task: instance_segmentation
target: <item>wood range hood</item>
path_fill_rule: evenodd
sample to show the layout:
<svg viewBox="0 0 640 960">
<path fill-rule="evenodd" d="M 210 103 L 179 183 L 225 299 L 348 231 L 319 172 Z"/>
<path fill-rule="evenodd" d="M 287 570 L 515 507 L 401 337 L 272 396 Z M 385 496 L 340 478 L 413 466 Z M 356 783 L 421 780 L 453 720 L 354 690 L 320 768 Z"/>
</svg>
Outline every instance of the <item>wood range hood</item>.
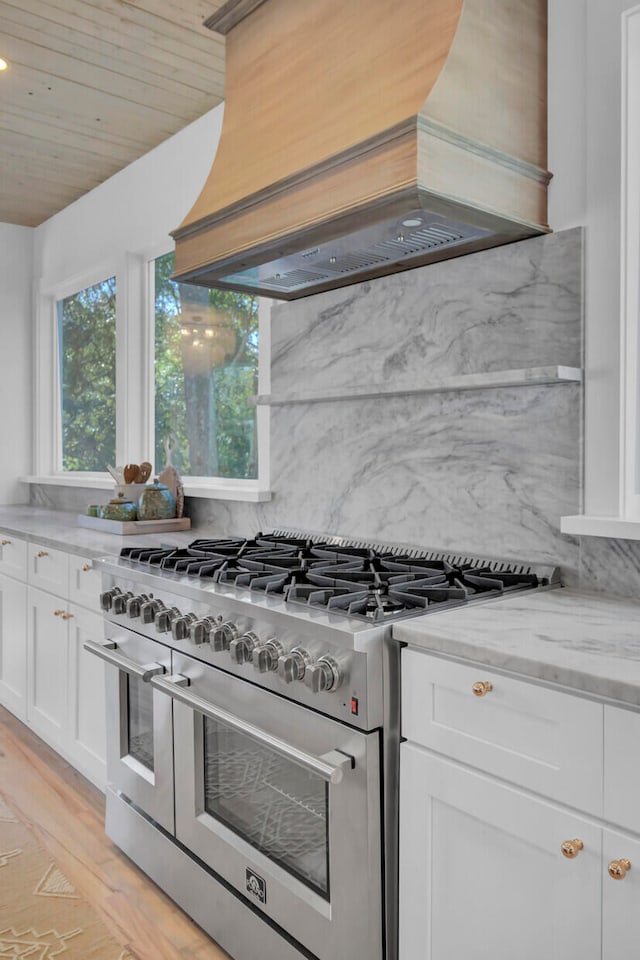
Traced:
<svg viewBox="0 0 640 960">
<path fill-rule="evenodd" d="M 229 0 L 205 23 L 226 37 L 226 89 L 222 133 L 211 172 L 193 208 L 176 231 L 176 280 L 289 300 L 547 232 L 546 194 L 550 175 L 546 169 L 546 0 Z"/>
</svg>

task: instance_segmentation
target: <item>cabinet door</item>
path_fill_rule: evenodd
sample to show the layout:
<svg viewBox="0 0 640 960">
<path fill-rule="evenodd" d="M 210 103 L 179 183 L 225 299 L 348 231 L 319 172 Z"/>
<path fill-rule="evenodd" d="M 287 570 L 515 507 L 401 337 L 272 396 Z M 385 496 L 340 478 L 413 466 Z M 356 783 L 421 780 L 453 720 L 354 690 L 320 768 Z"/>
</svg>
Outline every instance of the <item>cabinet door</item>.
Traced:
<svg viewBox="0 0 640 960">
<path fill-rule="evenodd" d="M 401 747 L 400 853 L 400 960 L 515 960 L 568 960 L 600 960 L 601 870 L 601 830 L 597 825 L 499 782 L 435 756 L 408 742 Z M 566 859 L 561 852 L 562 842 L 579 838 L 585 846 L 574 859 Z"/>
<path fill-rule="evenodd" d="M 638 907 L 640 903 L 640 842 L 636 839 L 631 840 L 628 835 L 605 829 L 603 844 L 603 958 L 634 957 L 638 955 L 638 945 L 640 941 L 640 911 Z M 612 879 L 609 873 L 609 865 L 623 879 Z M 631 865 L 625 874 L 626 862 Z"/>
<path fill-rule="evenodd" d="M 27 577 L 27 545 L 26 541 L 16 537 L 12 534 L 7 534 L 0 531 L 0 573 L 6 575 L 14 577 L 24 582 Z"/>
<path fill-rule="evenodd" d="M 64 749 L 68 740 L 68 693 L 67 606 L 67 601 L 32 588 L 28 589 L 28 687 L 27 720 L 34 730 L 52 745 Z"/>
<path fill-rule="evenodd" d="M 493 672 L 482 666 L 471 666 L 428 655 L 422 651 L 408 649 L 402 651 L 402 733 L 410 741 L 486 773 L 598 816 L 602 813 L 603 708 L 601 704 Z M 481 695 L 473 694 L 478 686 Z"/>
<path fill-rule="evenodd" d="M 94 567 L 91 559 L 75 555 L 69 555 L 69 599 L 71 603 L 80 605 L 96 612 L 100 612 L 101 575 Z"/>
<path fill-rule="evenodd" d="M 640 834 L 640 712 L 605 705 L 604 712 L 605 721 L 604 780 L 604 818 L 609 822 Z"/>
<path fill-rule="evenodd" d="M 83 643 L 87 640 L 101 641 L 104 635 L 104 623 L 101 616 L 76 606 L 70 606 L 68 623 L 69 637 L 69 699 L 70 733 L 69 750 L 71 760 L 77 768 L 100 788 L 104 790 L 106 782 L 106 731 L 105 690 L 105 662 L 83 650 Z"/>
<path fill-rule="evenodd" d="M 24 584 L 0 574 L 0 702 L 22 720 L 26 718 L 27 658 L 26 599 L 27 588 Z"/>
<path fill-rule="evenodd" d="M 65 551 L 56 549 L 49 546 L 31 542 L 28 546 L 28 581 L 31 586 L 48 591 L 58 596 L 64 597 L 68 596 L 68 580 L 69 556 Z"/>
</svg>

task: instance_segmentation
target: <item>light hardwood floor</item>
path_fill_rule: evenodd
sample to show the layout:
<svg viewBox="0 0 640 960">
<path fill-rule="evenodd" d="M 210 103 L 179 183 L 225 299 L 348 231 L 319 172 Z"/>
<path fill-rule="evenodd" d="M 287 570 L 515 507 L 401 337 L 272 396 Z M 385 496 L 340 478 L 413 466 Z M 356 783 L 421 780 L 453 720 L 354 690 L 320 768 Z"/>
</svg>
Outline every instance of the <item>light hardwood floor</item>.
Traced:
<svg viewBox="0 0 640 960">
<path fill-rule="evenodd" d="M 64 873 L 100 916 L 116 940 L 143 960 L 230 960 L 227 954 L 218 947 L 154 884 L 118 850 L 104 834 L 104 797 L 98 790 L 7 711 L 0 707 L 0 789 L 30 825 L 42 845 L 49 851 Z"/>
</svg>

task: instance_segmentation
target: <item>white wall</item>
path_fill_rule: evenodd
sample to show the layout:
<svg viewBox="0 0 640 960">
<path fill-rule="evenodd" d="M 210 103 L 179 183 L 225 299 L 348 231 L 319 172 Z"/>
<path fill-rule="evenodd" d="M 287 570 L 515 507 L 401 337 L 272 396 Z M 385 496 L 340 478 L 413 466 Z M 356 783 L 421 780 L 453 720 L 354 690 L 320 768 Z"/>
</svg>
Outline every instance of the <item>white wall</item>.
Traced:
<svg viewBox="0 0 640 960">
<path fill-rule="evenodd" d="M 16 480 L 17 476 L 29 473 L 31 466 L 31 351 L 32 347 L 31 302 L 32 252 L 33 228 L 0 224 L 0 504 L 28 502 L 28 488 Z"/>
<path fill-rule="evenodd" d="M 219 138 L 223 112 L 222 106 L 211 111 L 35 229 L 34 276 L 46 286 L 55 284 L 91 269 L 126 252 L 143 253 L 171 242 L 169 232 L 180 224 L 198 195 L 212 164 Z"/>
</svg>

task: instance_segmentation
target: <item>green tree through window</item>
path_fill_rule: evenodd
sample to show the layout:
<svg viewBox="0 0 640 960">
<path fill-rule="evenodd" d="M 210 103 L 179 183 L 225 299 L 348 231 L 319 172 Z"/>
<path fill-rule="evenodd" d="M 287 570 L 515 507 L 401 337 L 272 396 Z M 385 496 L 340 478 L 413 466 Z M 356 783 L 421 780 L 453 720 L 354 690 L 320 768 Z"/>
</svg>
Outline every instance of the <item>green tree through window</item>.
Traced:
<svg viewBox="0 0 640 960">
<path fill-rule="evenodd" d="M 172 461 L 183 475 L 247 479 L 257 477 L 256 413 L 250 399 L 257 391 L 258 343 L 258 300 L 253 296 L 176 283 L 170 279 L 174 266 L 174 254 L 168 254 L 155 260 L 155 463 L 157 471 L 165 461 L 164 440 L 173 434 L 178 442 Z"/>
<path fill-rule="evenodd" d="M 116 281 L 113 277 L 57 302 L 61 405 L 62 468 L 66 471 L 105 471 L 107 464 L 115 462 L 115 353 Z"/>
</svg>

